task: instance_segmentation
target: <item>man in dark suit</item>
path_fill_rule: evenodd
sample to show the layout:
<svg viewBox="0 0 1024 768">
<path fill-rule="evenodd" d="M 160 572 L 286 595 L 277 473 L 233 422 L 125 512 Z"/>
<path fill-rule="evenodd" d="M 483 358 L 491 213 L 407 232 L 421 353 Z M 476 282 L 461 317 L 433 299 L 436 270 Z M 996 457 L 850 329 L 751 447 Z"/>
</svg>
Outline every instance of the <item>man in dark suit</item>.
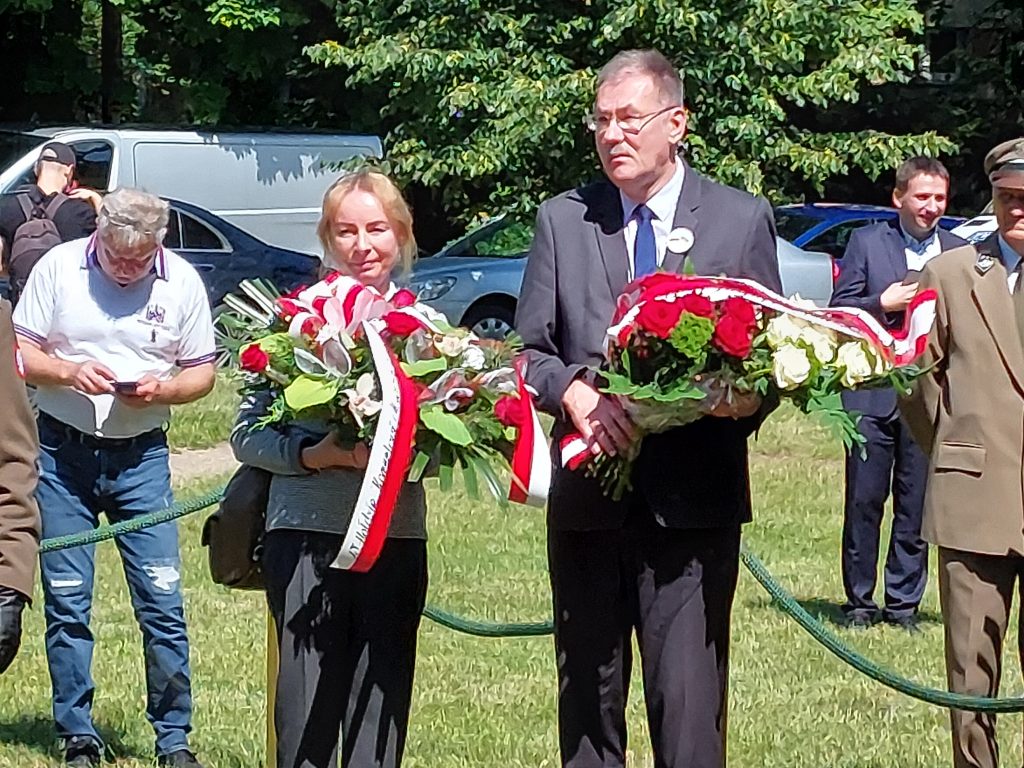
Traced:
<svg viewBox="0 0 1024 768">
<path fill-rule="evenodd" d="M 843 607 L 848 625 L 864 629 L 879 621 L 879 610 L 874 599 L 883 508 L 891 490 L 893 497 L 893 522 L 884 572 L 884 620 L 912 632 L 917 632 L 917 610 L 925 588 L 927 573 L 927 546 L 920 534 L 928 461 L 910 434 L 897 409 L 897 394 L 892 388 L 843 392 L 844 408 L 862 414 L 858 428 L 866 441 L 863 456 L 859 450 L 847 451 L 842 560 L 842 568 L 846 602 Z M 862 227 L 853 233 L 846 249 L 840 275 L 831 300 L 832 306 L 858 307 L 868 312 L 889 329 L 900 329 L 907 305 L 919 288 L 914 277 L 932 257 L 966 242 L 939 228 L 939 222 L 946 209 L 950 176 L 941 161 L 916 156 L 898 167 L 892 199 L 899 213 L 898 219 Z"/>
<path fill-rule="evenodd" d="M 731 607 L 737 576 L 741 524 L 751 519 L 746 442 L 767 410 L 757 399 L 744 399 L 692 424 L 645 438 L 633 475 L 633 490 L 617 503 L 603 495 L 597 482 L 580 472 L 555 467 L 549 503 L 548 542 L 559 680 L 559 737 L 563 765 L 578 768 L 624 766 L 626 746 L 625 707 L 632 665 L 631 632 L 637 633 L 656 768 L 717 768 L 725 765 L 727 670 Z M 617 400 L 600 392 L 603 340 L 621 290 L 632 279 L 657 270 L 680 271 L 688 261 L 698 273 L 749 278 L 780 291 L 773 217 L 766 201 L 701 177 L 677 155 L 687 127 L 682 84 L 676 69 L 656 50 L 618 53 L 600 72 L 591 126 L 606 179 L 548 200 L 541 206 L 517 312 L 517 328 L 526 344 L 527 380 L 538 392 L 541 407 L 555 416 L 554 443 L 570 431 L 582 433 L 594 454 L 619 452 L 633 440 L 633 428 Z"/>
</svg>

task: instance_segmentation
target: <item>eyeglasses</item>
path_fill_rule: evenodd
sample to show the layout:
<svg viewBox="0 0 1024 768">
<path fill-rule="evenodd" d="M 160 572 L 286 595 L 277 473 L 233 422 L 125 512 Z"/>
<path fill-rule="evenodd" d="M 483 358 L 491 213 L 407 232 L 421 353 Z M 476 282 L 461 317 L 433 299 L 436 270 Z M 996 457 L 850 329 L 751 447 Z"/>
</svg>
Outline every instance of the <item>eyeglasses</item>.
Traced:
<svg viewBox="0 0 1024 768">
<path fill-rule="evenodd" d="M 634 117 L 616 118 L 606 114 L 598 114 L 590 113 L 584 118 L 584 123 L 589 131 L 601 134 L 605 133 L 611 126 L 613 122 L 617 125 L 623 134 L 634 136 L 638 134 L 657 117 L 671 110 L 679 108 L 679 105 L 673 105 L 651 113 Z"/>
</svg>

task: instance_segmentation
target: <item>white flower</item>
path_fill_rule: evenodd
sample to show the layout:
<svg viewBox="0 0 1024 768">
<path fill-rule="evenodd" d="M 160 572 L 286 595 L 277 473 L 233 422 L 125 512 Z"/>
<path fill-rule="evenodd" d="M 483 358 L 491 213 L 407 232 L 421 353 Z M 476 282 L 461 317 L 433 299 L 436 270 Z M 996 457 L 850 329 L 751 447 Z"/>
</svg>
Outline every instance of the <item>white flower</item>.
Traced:
<svg viewBox="0 0 1024 768">
<path fill-rule="evenodd" d="M 767 340 L 770 346 L 776 349 L 791 343 L 799 338 L 801 332 L 805 327 L 804 323 L 787 314 L 782 314 L 769 321 L 767 328 Z"/>
<path fill-rule="evenodd" d="M 837 364 L 843 368 L 841 379 L 842 384 L 847 388 L 851 388 L 871 378 L 874 374 L 874 367 L 863 342 L 848 342 L 841 345 L 837 352 Z"/>
<path fill-rule="evenodd" d="M 376 388 L 374 376 L 370 373 L 363 373 L 357 380 L 354 388 L 343 390 L 343 394 L 347 397 L 349 409 L 360 428 L 363 426 L 365 418 L 375 415 L 381 410 L 382 403 L 372 398 Z"/>
<path fill-rule="evenodd" d="M 807 326 L 801 330 L 798 338 L 810 346 L 817 361 L 822 364 L 826 364 L 832 361 L 835 357 L 837 346 L 834 332 L 830 329 L 811 326 Z"/>
<path fill-rule="evenodd" d="M 434 343 L 437 350 L 446 357 L 453 358 L 459 357 L 468 347 L 470 343 L 469 339 L 464 337 L 452 334 L 445 334 L 439 338 L 435 338 Z"/>
<path fill-rule="evenodd" d="M 466 368 L 478 371 L 483 370 L 486 364 L 486 358 L 484 352 L 479 346 L 471 345 L 463 352 L 461 360 L 461 365 Z"/>
<path fill-rule="evenodd" d="M 804 309 L 817 309 L 817 306 L 813 300 L 802 298 L 798 293 L 789 298 L 791 304 Z"/>
<path fill-rule="evenodd" d="M 791 345 L 785 345 L 776 352 L 773 358 L 773 375 L 778 386 L 784 390 L 794 389 L 808 379 L 811 371 L 811 362 L 805 350 L 799 347 Z"/>
<path fill-rule="evenodd" d="M 878 376 L 882 376 L 890 372 L 894 368 L 893 364 L 877 351 L 873 350 L 875 363 L 874 368 L 874 373 Z"/>
</svg>

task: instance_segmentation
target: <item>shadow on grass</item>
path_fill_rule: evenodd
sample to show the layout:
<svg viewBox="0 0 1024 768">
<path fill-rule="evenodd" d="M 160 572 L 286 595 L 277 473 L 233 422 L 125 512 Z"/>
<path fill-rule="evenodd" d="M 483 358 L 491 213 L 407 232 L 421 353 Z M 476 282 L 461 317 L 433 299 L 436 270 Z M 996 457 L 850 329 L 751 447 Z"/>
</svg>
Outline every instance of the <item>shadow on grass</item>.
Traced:
<svg viewBox="0 0 1024 768">
<path fill-rule="evenodd" d="M 844 627 L 846 622 L 844 613 L 840 603 L 822 598 L 807 598 L 803 599 L 797 599 L 797 603 L 813 617 L 823 623 L 829 623 L 838 627 Z M 918 616 L 919 622 L 924 625 L 931 624 L 942 625 L 942 616 L 932 611 L 919 611 Z M 785 612 L 780 604 L 770 599 L 771 606 L 781 612 Z"/>
<path fill-rule="evenodd" d="M 0 744 L 23 746 L 42 754 L 59 760 L 62 756 L 57 736 L 51 718 L 37 715 L 28 715 L 9 722 L 0 721 Z M 96 728 L 105 744 L 107 759 L 132 758 L 142 760 L 152 757 L 148 754 L 142 754 L 124 743 L 120 733 L 101 724 Z"/>
</svg>

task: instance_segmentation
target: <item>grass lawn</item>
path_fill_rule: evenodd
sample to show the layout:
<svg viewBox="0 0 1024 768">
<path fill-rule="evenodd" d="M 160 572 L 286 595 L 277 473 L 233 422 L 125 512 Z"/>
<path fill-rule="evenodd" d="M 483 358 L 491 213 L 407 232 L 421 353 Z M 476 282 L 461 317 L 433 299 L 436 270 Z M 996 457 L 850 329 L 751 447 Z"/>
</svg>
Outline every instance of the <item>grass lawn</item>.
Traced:
<svg viewBox="0 0 1024 768">
<path fill-rule="evenodd" d="M 227 440 L 237 414 L 239 400 L 236 383 L 228 373 L 220 372 L 212 393 L 195 403 L 173 407 L 171 423 L 168 432 L 168 440 L 173 450 L 206 448 Z"/>
<path fill-rule="evenodd" d="M 730 765 L 744 767 L 932 767 L 950 764 L 946 713 L 896 694 L 844 667 L 773 606 L 754 579 L 742 571 L 734 614 L 730 717 Z M 527 768 L 557 765 L 554 662 L 550 638 L 482 640 L 423 623 L 413 717 L 405 765 L 414 768 L 505 766 Z M 812 423 L 790 412 L 776 415 L 764 430 L 752 453 L 755 522 L 746 528 L 746 542 L 811 611 L 834 620 L 842 591 L 838 565 L 842 484 L 840 453 Z M 259 595 L 229 592 L 210 584 L 199 539 L 201 514 L 182 523 L 195 698 L 195 747 L 213 768 L 256 767 L 264 760 L 264 609 Z M 431 602 L 481 618 L 531 620 L 546 618 L 549 613 L 543 542 L 543 514 L 539 510 L 472 503 L 459 493 L 442 494 L 431 490 Z M 152 734 L 145 720 L 140 644 L 113 546 L 102 544 L 93 624 L 98 640 L 94 672 L 99 687 L 95 709 L 98 723 L 122 766 L 150 765 Z M 26 645 L 9 673 L 0 679 L 0 766 L 34 767 L 58 764 L 51 728 L 40 610 L 27 614 Z M 942 637 L 935 585 L 926 593 L 924 633 L 916 638 L 885 626 L 863 633 L 841 632 L 856 646 L 874 658 L 931 685 L 943 686 Z M 650 765 L 638 674 L 630 706 L 632 766 Z M 1005 765 L 1021 765 L 1020 720 L 1017 716 L 1000 718 Z M 1022 690 L 1014 653 L 1007 653 L 1007 694 Z M 178 491 L 182 497 L 206 490 L 200 483 Z"/>
</svg>

